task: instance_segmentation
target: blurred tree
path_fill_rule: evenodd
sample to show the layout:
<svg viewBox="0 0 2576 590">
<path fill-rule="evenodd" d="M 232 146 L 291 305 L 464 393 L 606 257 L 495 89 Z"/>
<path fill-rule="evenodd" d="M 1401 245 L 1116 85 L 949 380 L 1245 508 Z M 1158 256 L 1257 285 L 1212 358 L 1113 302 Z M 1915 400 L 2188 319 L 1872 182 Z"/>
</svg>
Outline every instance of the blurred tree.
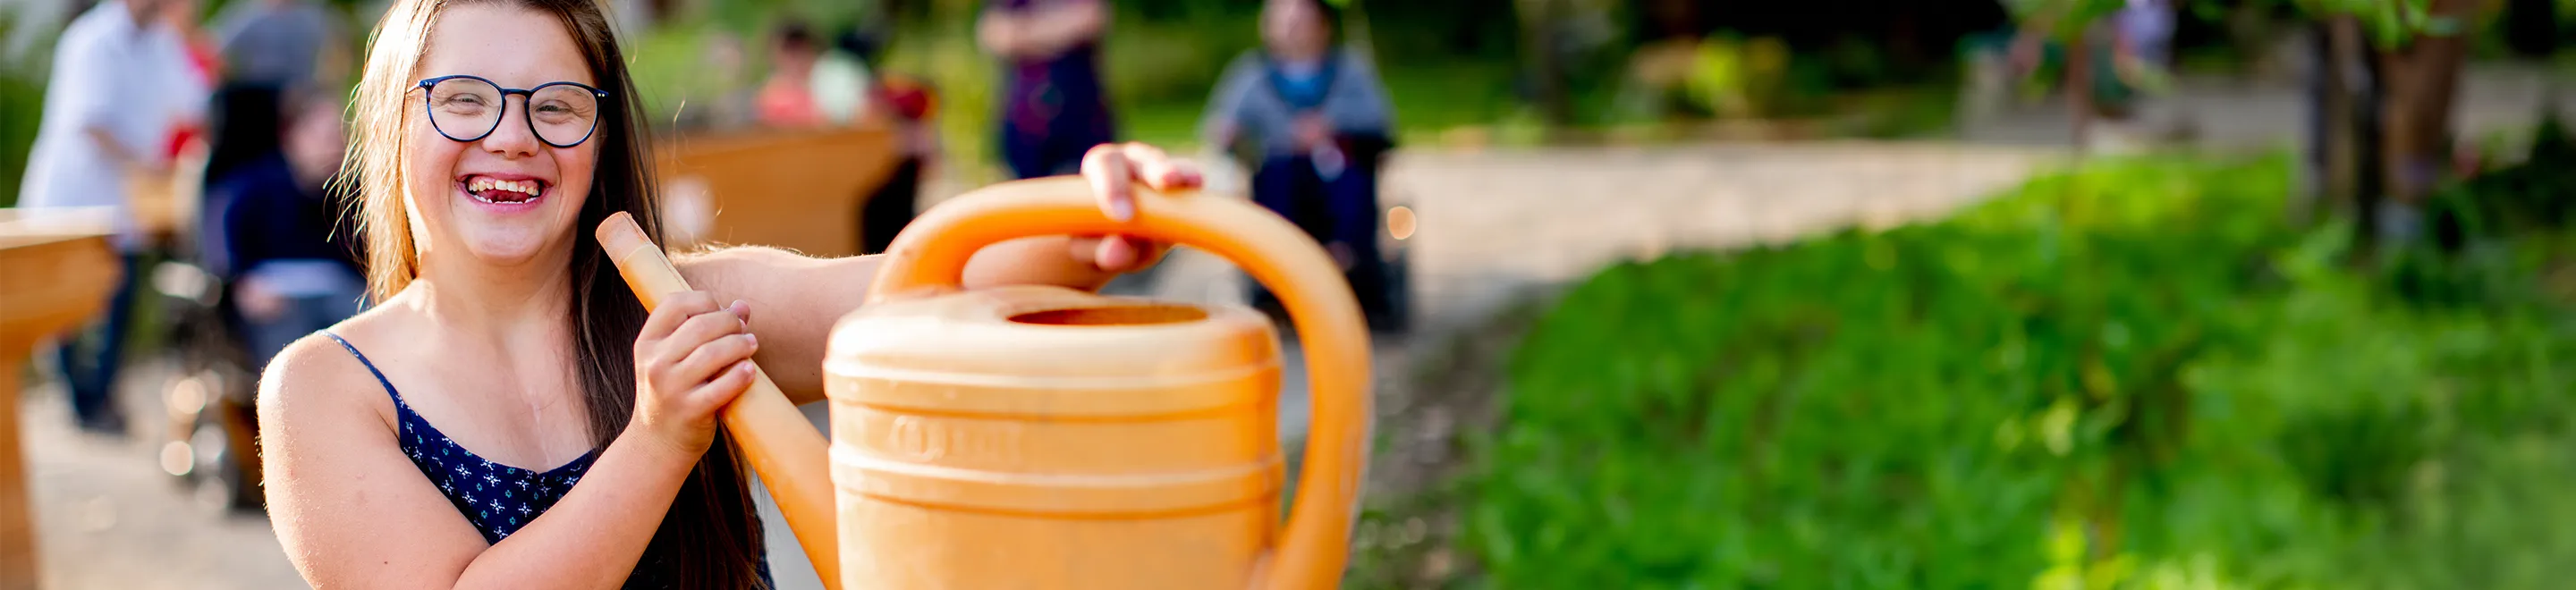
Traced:
<svg viewBox="0 0 2576 590">
<path fill-rule="evenodd" d="M 1602 81 L 1616 79 L 1615 67 L 1607 67 L 1632 46 L 1628 31 L 1618 25 L 1629 9 L 1630 0 L 1513 0 L 1521 31 L 1520 50 L 1527 89 L 1549 127 L 1562 127 L 1576 122 L 1576 88 L 1592 88 Z"/>
<path fill-rule="evenodd" d="M 1514 0 L 1513 4 L 1522 30 L 1521 45 L 1524 57 L 1524 73 L 1545 122 L 1552 127 L 1570 124 L 1573 118 L 1571 101 L 1558 43 L 1559 24 L 1565 19 L 1560 16 L 1571 11 L 1572 0 Z"/>
<path fill-rule="evenodd" d="M 2415 215 L 2427 193 L 2443 178 L 2451 153 L 2450 116 L 2473 28 L 2468 24 L 2487 3 L 2474 0 L 2291 0 L 2303 13 L 2318 21 L 2323 64 L 2358 64 L 2357 73 L 2331 67 L 2322 72 L 2325 114 L 2317 120 L 2327 126 L 2326 156 L 2345 164 L 2328 167 L 2328 184 L 2351 192 L 2327 195 L 2357 214 L 2365 245 L 2385 234 L 2409 240 L 2419 228 Z"/>
<path fill-rule="evenodd" d="M 2478 12 L 2499 3 L 2480 0 L 2278 0 L 2294 7 L 2312 26 L 2317 69 L 2312 98 L 2316 164 L 2322 177 L 2317 185 L 2332 205 L 2356 214 L 2365 243 L 2384 234 L 2410 240 L 2419 228 L 2414 212 L 2445 173 L 2451 152 L 2450 114 Z M 2085 48 L 2091 25 L 2127 4 L 2126 0 L 2008 0 L 2024 30 L 2046 35 L 2068 48 Z M 2088 59 L 2066 59 L 2067 82 L 2080 146 L 2091 116 L 2085 106 L 2092 73 Z M 2194 0 L 2207 5 L 2221 0 Z"/>
<path fill-rule="evenodd" d="M 2126 5 L 2125 0 L 2007 0 L 2007 5 L 2020 29 L 2021 41 L 2017 42 L 2016 52 L 2024 55 L 2020 61 L 2035 63 L 2033 42 L 2041 40 L 2065 48 L 2063 80 L 2071 123 L 2072 143 L 2080 153 L 2090 142 L 2091 123 L 2097 116 L 2094 97 L 2094 62 L 2091 49 L 2099 40 L 2093 36 L 2095 23 Z"/>
</svg>

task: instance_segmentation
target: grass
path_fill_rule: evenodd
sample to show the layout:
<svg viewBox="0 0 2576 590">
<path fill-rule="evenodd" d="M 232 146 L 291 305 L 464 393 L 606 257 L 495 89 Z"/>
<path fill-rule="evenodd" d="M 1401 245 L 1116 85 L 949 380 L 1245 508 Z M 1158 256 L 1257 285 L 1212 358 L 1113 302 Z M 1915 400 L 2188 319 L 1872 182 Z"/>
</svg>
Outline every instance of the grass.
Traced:
<svg viewBox="0 0 2576 590">
<path fill-rule="evenodd" d="M 2434 256 L 2395 266 L 2352 263 L 2348 226 L 2296 227 L 2280 217 L 2289 161 L 2229 162 L 2161 157 L 2095 162 L 2042 178 L 1947 221 L 1883 231 L 1851 231 L 1790 245 L 1739 252 L 1693 252 L 1614 266 L 1577 286 L 1546 313 L 1512 357 L 1500 424 L 1462 426 L 1474 468 L 1454 482 L 1457 537 L 1475 578 L 1440 580 L 1448 586 L 1534 588 L 1651 587 L 2158 587 L 2547 588 L 2562 585 L 2548 565 L 2576 557 L 2576 534 L 2542 524 L 2576 513 L 2576 452 L 2576 376 L 2552 361 L 2576 352 L 2576 314 L 2522 296 L 2546 274 L 2531 267 Z M 2545 252 L 2565 242 L 2513 239 L 2515 251 Z"/>
</svg>

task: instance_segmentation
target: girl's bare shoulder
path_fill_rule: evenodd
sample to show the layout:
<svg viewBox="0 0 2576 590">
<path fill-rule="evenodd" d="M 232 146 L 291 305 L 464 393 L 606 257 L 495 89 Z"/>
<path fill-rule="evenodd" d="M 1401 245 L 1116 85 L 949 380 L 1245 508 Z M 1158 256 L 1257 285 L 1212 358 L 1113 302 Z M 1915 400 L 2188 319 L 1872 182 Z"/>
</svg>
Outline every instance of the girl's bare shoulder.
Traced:
<svg viewBox="0 0 2576 590">
<path fill-rule="evenodd" d="M 304 335 L 280 351 L 260 373 L 257 405 L 264 428 L 280 421 L 312 419 L 339 420 L 373 414 L 391 425 L 392 404 L 382 382 L 359 355 L 370 348 L 370 343 L 402 343 L 399 327 L 404 324 L 401 310 L 380 306 L 334 325 L 325 331 Z"/>
</svg>

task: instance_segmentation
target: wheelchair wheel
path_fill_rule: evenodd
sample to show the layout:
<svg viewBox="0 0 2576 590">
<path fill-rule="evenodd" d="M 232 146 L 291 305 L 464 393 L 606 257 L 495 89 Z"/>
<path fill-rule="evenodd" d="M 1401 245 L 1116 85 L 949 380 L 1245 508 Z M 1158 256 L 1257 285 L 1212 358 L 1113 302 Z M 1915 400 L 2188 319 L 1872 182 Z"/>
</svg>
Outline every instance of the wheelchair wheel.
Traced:
<svg viewBox="0 0 2576 590">
<path fill-rule="evenodd" d="M 257 509 L 263 500 L 259 487 L 255 432 L 257 415 L 240 387 L 246 384 L 246 378 L 224 376 L 225 370 L 206 370 L 174 383 L 169 398 L 175 423 L 173 440 L 164 444 L 162 464 L 196 505 L 212 513 Z"/>
<path fill-rule="evenodd" d="M 1387 251 L 1390 255 L 1383 269 L 1382 285 L 1384 305 L 1383 328 L 1372 327 L 1384 332 L 1398 334 L 1411 332 L 1414 316 L 1410 277 L 1409 252 L 1399 247 Z"/>
<path fill-rule="evenodd" d="M 252 406 L 257 376 L 239 332 L 226 321 L 220 306 L 224 285 L 192 265 L 172 261 L 156 269 L 155 286 L 171 318 L 169 359 L 181 369 L 164 385 L 163 400 L 168 416 L 160 458 L 161 467 L 193 502 L 210 511 L 228 512 L 255 508 L 262 503 L 256 464 L 256 414 Z"/>
<path fill-rule="evenodd" d="M 229 435 L 218 420 L 200 421 L 188 444 L 191 451 L 190 493 L 193 500 L 203 509 L 210 511 L 227 511 L 245 507 L 241 492 L 242 474 L 228 441 Z"/>
</svg>

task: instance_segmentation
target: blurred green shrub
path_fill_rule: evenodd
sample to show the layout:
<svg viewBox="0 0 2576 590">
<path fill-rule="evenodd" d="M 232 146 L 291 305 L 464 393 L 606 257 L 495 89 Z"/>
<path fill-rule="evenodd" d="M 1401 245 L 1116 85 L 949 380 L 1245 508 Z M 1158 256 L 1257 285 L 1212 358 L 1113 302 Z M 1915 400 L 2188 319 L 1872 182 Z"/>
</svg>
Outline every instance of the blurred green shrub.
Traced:
<svg viewBox="0 0 2576 590">
<path fill-rule="evenodd" d="M 2576 563 L 2576 533 L 2515 516 L 2576 514 L 2576 432 L 2570 422 L 2576 327 L 2563 312 L 2500 298 L 2447 308 L 2412 305 L 2377 270 L 2346 265 L 2342 230 L 2295 230 L 2281 218 L 2288 164 L 2151 159 L 2100 163 L 2044 178 L 1948 221 L 1875 233 L 1855 231 L 1789 246 L 1726 254 L 1694 253 L 1612 267 L 1571 291 L 1533 330 L 1513 359 L 1504 425 L 1472 443 L 1477 466 L 1465 485 L 1465 542 L 1492 588 L 2554 587 L 2547 563 Z"/>
<path fill-rule="evenodd" d="M 2457 182 L 2437 193 L 2434 198 L 2437 222 L 2450 225 L 2436 230 L 2445 232 L 2446 246 L 2458 247 L 2471 238 L 2576 225 L 2576 133 L 2567 128 L 2561 115 L 2553 108 L 2544 108 L 2526 157 L 2518 162 Z"/>
<path fill-rule="evenodd" d="M 52 33 L 38 28 L 35 39 L 27 44 L 31 51 L 0 60 L 0 207 L 15 206 L 23 175 L 40 124 L 48 66 L 51 62 Z M 13 39 L 28 32 L 20 29 L 37 26 L 19 22 L 13 12 L 0 12 L 0 39 Z"/>
<path fill-rule="evenodd" d="M 1729 117 L 1757 117 L 1775 110 L 1790 58 L 1787 46 L 1776 38 L 1757 38 L 1741 41 L 1720 36 L 1700 41 L 1696 51 L 1697 63 L 1687 84 L 1690 94 L 1706 111 Z"/>
</svg>

